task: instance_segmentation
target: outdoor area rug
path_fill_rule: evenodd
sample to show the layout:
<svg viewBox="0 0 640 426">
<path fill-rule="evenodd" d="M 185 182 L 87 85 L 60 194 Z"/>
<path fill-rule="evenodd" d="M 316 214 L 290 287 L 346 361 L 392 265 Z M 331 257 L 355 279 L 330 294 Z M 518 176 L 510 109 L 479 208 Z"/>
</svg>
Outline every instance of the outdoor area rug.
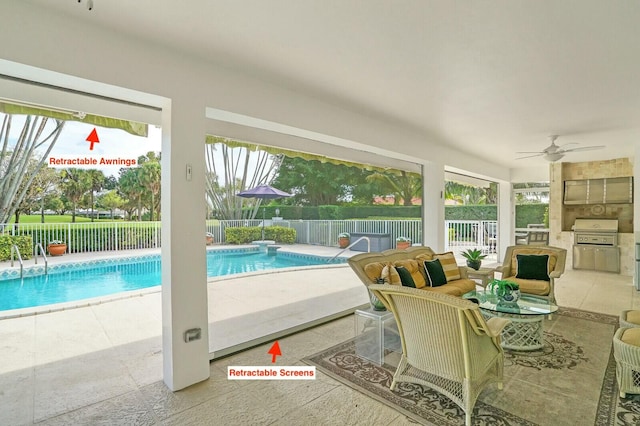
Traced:
<svg viewBox="0 0 640 426">
<path fill-rule="evenodd" d="M 618 325 L 618 317 L 567 308 L 561 308 L 550 320 L 544 319 L 545 347 L 531 352 L 505 351 L 504 390 L 498 390 L 495 383 L 487 386 L 476 403 L 473 415 L 473 425 L 616 425 L 640 425 L 640 395 L 620 399 L 615 376 L 615 362 L 612 349 L 612 337 Z M 361 351 L 364 332 L 359 336 L 304 359 L 307 364 L 314 365 L 323 373 L 393 408 L 419 423 L 429 425 L 464 425 L 464 412 L 446 397 L 430 389 L 417 384 L 399 383 L 395 391 L 388 390 L 400 355 L 387 349 L 384 364 L 379 366 L 356 355 L 356 342 Z"/>
</svg>

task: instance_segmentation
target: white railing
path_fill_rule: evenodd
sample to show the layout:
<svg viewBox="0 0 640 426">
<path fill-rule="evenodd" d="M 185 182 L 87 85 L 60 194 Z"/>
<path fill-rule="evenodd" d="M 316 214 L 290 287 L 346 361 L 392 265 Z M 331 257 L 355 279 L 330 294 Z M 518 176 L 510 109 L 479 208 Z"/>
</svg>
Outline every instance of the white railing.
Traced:
<svg viewBox="0 0 640 426">
<path fill-rule="evenodd" d="M 76 253 L 149 248 L 159 248 L 161 243 L 161 222 L 85 222 L 84 223 L 42 224 L 0 224 L 0 229 L 3 233 L 13 235 L 32 235 L 34 245 L 39 243 L 45 247 L 49 242 L 57 240 L 67 243 L 67 253 Z M 393 247 L 397 237 L 406 237 L 416 244 L 422 242 L 422 222 L 418 219 L 400 219 L 398 220 L 301 220 L 295 221 L 281 220 L 277 221 L 265 220 L 265 226 L 277 225 L 296 229 L 296 243 L 327 246 L 338 246 L 338 235 L 343 232 L 383 237 Z M 469 248 L 480 248 L 485 254 L 492 255 L 497 251 L 497 221 L 446 220 L 445 225 L 445 249 L 457 254 Z M 229 227 L 251 227 L 262 226 L 262 219 L 249 220 L 207 221 L 205 232 L 212 233 L 216 244 L 225 243 L 225 229 Z"/>
<path fill-rule="evenodd" d="M 15 235 L 28 235 L 32 237 L 34 246 L 41 243 L 44 248 L 52 241 L 61 241 L 67 245 L 67 253 L 78 253 L 133 249 L 152 248 L 160 248 L 161 234 L 161 222 L 94 222 L 70 223 L 0 224 L 0 229 L 4 234 Z"/>
<path fill-rule="evenodd" d="M 296 243 L 327 246 L 337 246 L 339 234 L 346 232 L 352 234 L 377 234 L 388 235 L 390 241 L 395 245 L 395 239 L 402 236 L 418 243 L 422 241 L 422 228 L 420 219 L 409 219 L 405 220 L 281 220 L 276 221 L 268 220 L 264 221 L 266 226 L 281 226 L 296 229 Z M 207 221 L 207 231 L 214 235 L 214 242 L 219 243 L 225 243 L 225 237 L 224 230 L 229 227 L 262 226 L 262 220 L 248 220 Z"/>
<path fill-rule="evenodd" d="M 454 252 L 456 256 L 462 256 L 459 254 L 468 249 L 478 248 L 486 255 L 488 260 L 496 260 L 498 248 L 497 245 L 497 221 L 492 221 L 482 220 L 478 221 L 468 220 L 447 220 L 445 223 L 445 250 Z"/>
</svg>

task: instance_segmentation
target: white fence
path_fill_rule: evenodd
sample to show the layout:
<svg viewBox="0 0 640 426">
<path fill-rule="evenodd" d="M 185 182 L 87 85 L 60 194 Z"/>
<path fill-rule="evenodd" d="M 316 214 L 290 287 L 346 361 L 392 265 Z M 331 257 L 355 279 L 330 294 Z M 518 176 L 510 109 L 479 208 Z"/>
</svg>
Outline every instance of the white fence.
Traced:
<svg viewBox="0 0 640 426">
<path fill-rule="evenodd" d="M 479 221 L 459 220 L 447 220 L 445 223 L 445 250 L 454 252 L 458 257 L 461 252 L 471 248 L 478 248 L 486 255 L 488 260 L 497 260 L 497 243 L 498 239 L 497 230 L 497 221 L 489 221 L 483 220 Z"/>
<path fill-rule="evenodd" d="M 40 242 L 45 248 L 51 241 L 60 241 L 67 244 L 67 253 L 78 253 L 133 249 L 154 248 L 160 247 L 161 235 L 161 222 L 84 222 L 82 223 L 70 223 L 0 224 L 0 228 L 4 234 L 15 235 L 28 235 L 32 237 L 34 246 Z"/>
<path fill-rule="evenodd" d="M 32 235 L 34 245 L 41 242 L 44 247 L 51 241 L 57 240 L 67 243 L 67 253 L 76 253 L 131 249 L 158 248 L 161 244 L 161 222 L 84 222 L 82 223 L 46 224 L 0 224 L 0 228 L 4 234 L 17 235 Z M 404 220 L 335 220 L 265 221 L 265 226 L 275 225 L 289 227 L 296 230 L 296 243 L 327 246 L 337 246 L 339 233 L 384 235 L 393 245 L 397 237 L 406 237 L 416 244 L 422 242 L 422 222 L 416 218 Z M 445 222 L 445 249 L 453 251 L 457 254 L 469 248 L 479 248 L 486 254 L 495 254 L 497 247 L 497 221 L 474 221 L 452 220 Z M 229 227 L 249 227 L 262 226 L 262 220 L 207 221 L 206 231 L 213 234 L 215 243 L 225 243 L 225 229 Z"/>
</svg>

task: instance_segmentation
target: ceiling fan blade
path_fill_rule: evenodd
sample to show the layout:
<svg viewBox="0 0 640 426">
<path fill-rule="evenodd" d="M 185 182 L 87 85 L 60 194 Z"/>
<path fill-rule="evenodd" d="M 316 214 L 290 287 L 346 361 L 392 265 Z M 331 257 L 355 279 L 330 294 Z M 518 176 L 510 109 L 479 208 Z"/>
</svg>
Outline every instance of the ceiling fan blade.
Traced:
<svg viewBox="0 0 640 426">
<path fill-rule="evenodd" d="M 580 147 L 569 149 L 563 150 L 563 152 L 574 152 L 587 151 L 601 149 L 605 148 L 605 146 L 589 146 L 585 147 Z"/>
<path fill-rule="evenodd" d="M 516 152 L 516 154 L 536 154 L 540 155 L 544 154 L 544 152 L 538 151 L 518 151 L 520 152 Z"/>
<path fill-rule="evenodd" d="M 527 159 L 527 158 L 538 157 L 544 155 L 544 153 L 537 153 L 533 155 L 523 156 L 525 157 L 520 157 L 516 158 L 516 160 Z"/>
</svg>

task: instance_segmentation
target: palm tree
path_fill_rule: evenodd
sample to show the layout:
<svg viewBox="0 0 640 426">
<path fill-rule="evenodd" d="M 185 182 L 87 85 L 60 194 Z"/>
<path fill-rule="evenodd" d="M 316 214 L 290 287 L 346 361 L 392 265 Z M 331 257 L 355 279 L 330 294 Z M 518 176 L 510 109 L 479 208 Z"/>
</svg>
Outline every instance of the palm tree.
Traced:
<svg viewBox="0 0 640 426">
<path fill-rule="evenodd" d="M 91 188 L 91 179 L 87 170 L 72 168 L 61 170 L 61 181 L 60 186 L 63 193 L 72 204 L 72 222 L 75 222 L 77 205 L 82 198 Z"/>
<path fill-rule="evenodd" d="M 103 186 L 105 182 L 105 177 L 102 171 L 92 169 L 87 171 L 87 173 L 91 183 L 90 182 L 91 196 L 90 194 L 91 202 L 91 220 L 93 223 L 94 219 L 95 194 L 95 192 L 102 190 Z"/>
<path fill-rule="evenodd" d="M 375 172 L 366 177 L 366 181 L 378 184 L 382 191 L 386 194 L 390 193 L 394 194 L 394 204 L 398 205 L 399 199 L 403 199 L 403 206 L 409 206 L 413 205 L 412 199 L 416 196 L 420 197 L 422 189 L 422 181 L 419 175 L 412 173 L 408 173 L 401 170 L 399 175 L 382 172 Z"/>
</svg>

